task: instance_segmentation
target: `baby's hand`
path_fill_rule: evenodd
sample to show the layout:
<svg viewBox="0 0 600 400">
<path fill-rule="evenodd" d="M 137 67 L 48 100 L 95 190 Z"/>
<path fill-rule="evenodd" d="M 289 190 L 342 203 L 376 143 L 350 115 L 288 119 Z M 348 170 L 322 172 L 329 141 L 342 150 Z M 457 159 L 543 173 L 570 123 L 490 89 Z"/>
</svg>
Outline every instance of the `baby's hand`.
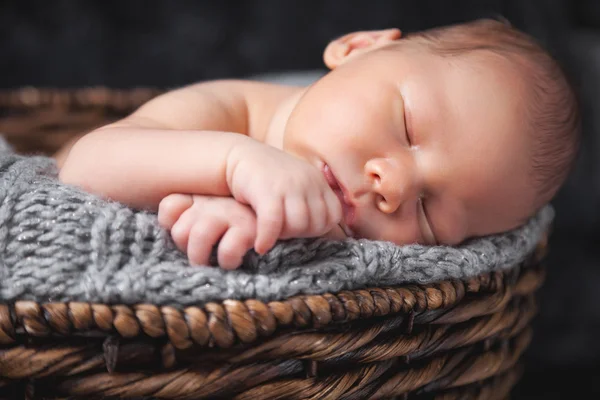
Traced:
<svg viewBox="0 0 600 400">
<path fill-rule="evenodd" d="M 271 249 L 278 239 L 321 236 L 336 227 L 342 217 L 342 208 L 339 200 L 328 184 L 322 172 L 311 164 L 275 148 L 258 142 L 250 142 L 234 149 L 228 158 L 226 176 L 228 186 L 234 198 L 245 204 L 249 204 L 256 213 L 257 229 L 254 247 L 257 252 L 262 254 Z"/>
<path fill-rule="evenodd" d="M 164 198 L 159 204 L 158 215 L 159 224 L 164 228 L 170 230 L 173 240 L 179 249 L 186 253 L 191 264 L 196 265 L 209 265 L 209 259 L 213 247 L 218 243 L 218 262 L 221 267 L 227 269 L 234 269 L 240 266 L 245 253 L 252 248 L 256 237 L 256 216 L 250 207 L 240 203 L 230 197 L 218 197 L 198 195 L 173 194 Z"/>
</svg>

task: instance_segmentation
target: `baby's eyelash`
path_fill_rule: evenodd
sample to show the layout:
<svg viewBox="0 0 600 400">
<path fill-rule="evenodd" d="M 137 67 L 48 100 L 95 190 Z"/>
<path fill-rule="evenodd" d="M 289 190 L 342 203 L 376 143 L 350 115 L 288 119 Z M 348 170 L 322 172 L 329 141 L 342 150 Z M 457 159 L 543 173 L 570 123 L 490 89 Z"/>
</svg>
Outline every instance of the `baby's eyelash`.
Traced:
<svg viewBox="0 0 600 400">
<path fill-rule="evenodd" d="M 410 135 L 408 128 L 406 112 L 404 114 L 404 124 L 406 139 L 409 146 L 412 146 L 412 143 Z"/>
</svg>

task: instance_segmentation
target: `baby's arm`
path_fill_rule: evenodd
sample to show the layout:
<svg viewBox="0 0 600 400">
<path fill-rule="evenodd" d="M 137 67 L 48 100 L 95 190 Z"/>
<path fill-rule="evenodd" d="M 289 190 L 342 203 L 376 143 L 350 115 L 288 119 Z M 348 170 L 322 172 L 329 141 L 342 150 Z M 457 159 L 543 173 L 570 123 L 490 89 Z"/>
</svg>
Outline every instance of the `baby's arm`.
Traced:
<svg viewBox="0 0 600 400">
<path fill-rule="evenodd" d="M 273 109 L 292 92 L 294 88 L 255 82 L 239 81 L 214 81 L 187 87 L 167 93 L 147 103 L 129 117 L 91 132 L 79 139 L 59 161 L 61 182 L 79 186 L 90 192 L 125 203 L 132 207 L 155 211 L 163 198 L 172 193 L 188 193 L 230 196 L 225 179 L 226 159 L 233 148 L 253 140 L 246 135 L 251 134 L 256 137 L 266 130 Z"/>
<path fill-rule="evenodd" d="M 244 205 L 249 205 L 256 214 L 257 223 L 254 247 L 257 252 L 263 253 L 271 248 L 277 239 L 320 236 L 331 230 L 341 219 L 341 207 L 338 199 L 319 170 L 306 162 L 260 142 L 261 136 L 265 134 L 275 107 L 295 92 L 296 88 L 252 82 L 231 82 L 225 81 L 203 84 L 168 93 L 143 106 L 135 113 L 121 121 L 96 130 L 82 137 L 71 148 L 63 162 L 59 177 L 62 182 L 79 186 L 88 191 L 126 204 L 135 208 L 156 211 L 162 199 L 172 194 L 186 194 L 212 196 L 231 196 Z M 245 136 L 250 134 L 258 140 Z"/>
</svg>

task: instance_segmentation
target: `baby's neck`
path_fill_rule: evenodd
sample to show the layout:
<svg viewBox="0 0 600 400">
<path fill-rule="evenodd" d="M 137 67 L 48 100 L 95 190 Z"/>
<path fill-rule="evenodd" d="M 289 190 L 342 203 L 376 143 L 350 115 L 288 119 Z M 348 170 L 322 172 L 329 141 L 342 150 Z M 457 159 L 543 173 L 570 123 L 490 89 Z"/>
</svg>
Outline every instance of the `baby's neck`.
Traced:
<svg viewBox="0 0 600 400">
<path fill-rule="evenodd" d="M 283 149 L 284 134 L 288 119 L 300 99 L 305 92 L 307 88 L 299 88 L 297 92 L 286 98 L 279 106 L 272 115 L 268 129 L 263 141 L 264 143 L 277 148 Z"/>
</svg>

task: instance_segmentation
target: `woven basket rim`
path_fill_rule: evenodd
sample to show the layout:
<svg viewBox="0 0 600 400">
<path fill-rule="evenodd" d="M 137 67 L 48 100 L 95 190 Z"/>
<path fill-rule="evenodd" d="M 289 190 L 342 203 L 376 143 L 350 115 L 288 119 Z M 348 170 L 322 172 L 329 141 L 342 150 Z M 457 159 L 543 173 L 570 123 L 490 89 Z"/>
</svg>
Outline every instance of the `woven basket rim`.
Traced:
<svg viewBox="0 0 600 400">
<path fill-rule="evenodd" d="M 505 306 L 512 298 L 527 295 L 536 291 L 544 282 L 545 272 L 540 264 L 546 252 L 539 251 L 521 265 L 504 271 L 494 271 L 465 280 L 451 280 L 428 284 L 415 284 L 392 287 L 375 287 L 317 295 L 296 295 L 285 300 L 264 302 L 256 299 L 229 300 L 179 308 L 149 304 L 112 304 L 73 302 L 56 302 L 42 303 L 24 300 L 8 303 L 0 303 L 0 345 L 13 343 L 23 335 L 38 336 L 94 334 L 104 336 L 116 335 L 123 338 L 146 337 L 167 337 L 178 349 L 195 345 L 228 348 L 237 342 L 251 343 L 272 335 L 282 329 L 291 327 L 296 329 L 323 328 L 331 325 L 399 314 L 407 315 L 410 327 L 415 322 L 432 318 L 438 323 L 455 323 L 451 311 L 464 302 L 466 297 L 473 296 L 472 302 L 490 303 L 485 313 L 491 313 Z M 472 316 L 481 316 L 475 312 Z"/>
<path fill-rule="evenodd" d="M 124 89 L 104 86 L 95 86 L 72 88 L 24 86 L 10 89 L 0 89 L 0 108 L 28 109 L 34 108 L 72 106 L 79 107 L 107 107 L 126 108 L 132 105 L 138 105 L 157 95 L 166 92 L 167 88 L 144 86 L 133 87 Z"/>
</svg>

